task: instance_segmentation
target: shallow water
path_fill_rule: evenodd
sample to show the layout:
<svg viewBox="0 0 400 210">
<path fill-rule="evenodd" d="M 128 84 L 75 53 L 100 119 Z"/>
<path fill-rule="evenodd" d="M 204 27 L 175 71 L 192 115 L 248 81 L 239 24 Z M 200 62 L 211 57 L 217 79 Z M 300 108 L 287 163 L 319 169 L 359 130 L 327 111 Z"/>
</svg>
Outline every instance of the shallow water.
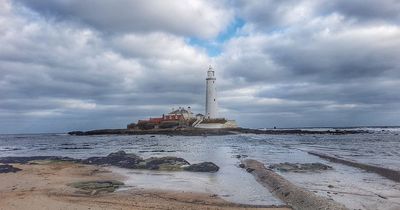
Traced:
<svg viewBox="0 0 400 210">
<path fill-rule="evenodd" d="M 346 205 L 350 208 L 365 209 L 400 209 L 400 189 L 399 184 L 372 173 L 367 173 L 361 170 L 339 164 L 332 163 L 306 153 L 306 151 L 317 151 L 337 155 L 357 161 L 400 170 L 400 128 L 385 129 L 373 128 L 373 133 L 348 135 L 250 135 L 212 136 L 208 137 L 160 136 L 73 136 L 58 134 L 20 135 L 0 135 L 0 156 L 58 155 L 79 158 L 86 158 L 92 156 L 103 156 L 119 150 L 136 153 L 144 157 L 157 156 L 176 156 L 184 158 L 191 163 L 211 161 L 222 167 L 220 171 L 216 173 L 164 172 L 120 169 L 112 169 L 127 176 L 127 184 L 133 187 L 142 188 L 155 188 L 202 192 L 217 194 L 227 200 L 240 203 L 261 204 L 280 204 L 281 202 L 270 194 L 268 190 L 259 185 L 252 176 L 237 166 L 240 160 L 234 156 L 239 155 L 247 155 L 268 165 L 281 162 L 302 163 L 320 162 L 332 166 L 333 170 L 317 173 L 280 173 L 294 183 L 313 191 L 320 195 L 331 198 Z M 327 186 L 334 185 L 333 189 Z"/>
</svg>

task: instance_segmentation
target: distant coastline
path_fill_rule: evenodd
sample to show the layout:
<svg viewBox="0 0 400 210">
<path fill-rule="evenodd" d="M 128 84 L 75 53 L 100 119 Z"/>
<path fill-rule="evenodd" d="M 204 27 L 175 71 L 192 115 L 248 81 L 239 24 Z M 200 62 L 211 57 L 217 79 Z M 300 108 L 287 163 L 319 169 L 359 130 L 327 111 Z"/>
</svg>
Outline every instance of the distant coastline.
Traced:
<svg viewBox="0 0 400 210">
<path fill-rule="evenodd" d="M 277 135 L 300 134 L 298 135 L 307 134 L 316 135 L 321 134 L 342 135 L 351 134 L 366 133 L 370 132 L 366 130 L 346 130 L 342 129 L 326 130 L 316 130 L 286 129 L 271 129 L 267 130 L 244 128 L 239 128 L 228 128 L 214 129 L 192 128 L 170 129 L 151 129 L 147 130 L 127 129 L 104 129 L 85 131 L 72 131 L 67 133 L 70 135 L 84 136 L 91 135 L 168 135 L 191 136 L 211 136 L 226 135 L 249 134 L 264 134 Z"/>
</svg>

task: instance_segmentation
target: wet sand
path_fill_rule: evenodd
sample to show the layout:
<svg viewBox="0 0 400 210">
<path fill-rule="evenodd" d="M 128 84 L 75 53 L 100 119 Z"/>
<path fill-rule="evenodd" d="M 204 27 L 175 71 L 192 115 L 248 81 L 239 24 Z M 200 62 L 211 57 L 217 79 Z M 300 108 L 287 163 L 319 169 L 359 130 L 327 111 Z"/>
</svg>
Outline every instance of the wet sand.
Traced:
<svg viewBox="0 0 400 210">
<path fill-rule="evenodd" d="M 135 209 L 265 209 L 290 209 L 288 208 L 278 207 L 253 206 L 230 203 L 218 197 L 208 194 L 185 192 L 179 192 L 155 190 L 147 190 L 137 189 L 118 191 L 111 193 L 102 193 L 94 195 L 82 194 L 78 189 L 68 186 L 70 183 L 83 181 L 102 180 L 115 180 L 124 181 L 124 178 L 102 167 L 78 164 L 66 162 L 55 162 L 43 161 L 36 164 L 14 164 L 12 165 L 23 170 L 16 173 L 6 173 L 0 174 L 0 210 L 19 209 L 17 210 L 32 209 Z"/>
</svg>

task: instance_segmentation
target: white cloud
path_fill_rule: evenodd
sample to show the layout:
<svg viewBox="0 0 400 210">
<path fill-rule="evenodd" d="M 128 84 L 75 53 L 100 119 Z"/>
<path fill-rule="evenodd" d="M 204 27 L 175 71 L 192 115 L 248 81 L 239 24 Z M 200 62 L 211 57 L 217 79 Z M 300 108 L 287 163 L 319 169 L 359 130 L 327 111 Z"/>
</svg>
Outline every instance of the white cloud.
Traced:
<svg viewBox="0 0 400 210">
<path fill-rule="evenodd" d="M 62 104 L 60 105 L 68 109 L 77 109 L 92 110 L 96 108 L 96 103 L 82 100 L 72 99 L 60 99 L 62 100 L 58 100 L 58 103 Z"/>
<path fill-rule="evenodd" d="M 203 38 L 211 38 L 216 36 L 225 29 L 233 17 L 233 13 L 221 4 L 217 2 L 209 0 L 188 0 L 184 1 L 176 0 L 165 1 L 151 0 L 142 1 L 137 0 L 103 1 L 89 0 L 83 1 L 77 0 L 57 1 L 49 0 L 35 1 L 17 0 L 44 15 L 50 14 L 55 17 L 66 19 L 77 22 L 81 22 L 102 31 L 109 33 L 142 32 L 146 33 L 151 32 L 167 31 L 176 34 L 193 36 Z"/>
<path fill-rule="evenodd" d="M 381 122 L 400 123 L 393 113 L 398 113 L 400 97 L 396 91 L 400 83 L 400 27 L 397 21 L 396 4 L 391 9 L 385 1 L 381 8 L 370 8 L 374 15 L 360 11 L 352 16 L 348 11 L 356 9 L 347 3 L 323 5 L 318 1 L 311 0 L 295 1 L 224 1 L 220 2 L 192 0 L 188 1 L 95 1 L 49 1 L 0 0 L 0 132 L 12 129 L 10 120 L 16 124 L 34 122 L 37 128 L 44 124 L 58 130 L 64 126 L 59 123 L 71 125 L 68 129 L 87 129 L 99 126 L 120 127 L 130 122 L 153 115 L 157 116 L 173 107 L 190 105 L 199 112 L 204 110 L 204 78 L 209 62 L 214 65 L 218 77 L 217 84 L 221 113 L 229 117 L 236 117 L 243 126 L 302 126 L 329 123 L 339 125 L 344 122 L 350 124 L 361 123 L 370 116 L 377 116 L 371 124 Z M 193 46 L 188 43 L 193 37 L 222 47 L 220 55 L 211 59 L 202 45 Z M 244 26 L 232 33 L 227 41 L 215 39 L 234 19 L 244 21 Z M 73 127 L 77 122 L 85 122 L 83 127 Z M 375 4 L 368 0 L 366 5 Z"/>
</svg>

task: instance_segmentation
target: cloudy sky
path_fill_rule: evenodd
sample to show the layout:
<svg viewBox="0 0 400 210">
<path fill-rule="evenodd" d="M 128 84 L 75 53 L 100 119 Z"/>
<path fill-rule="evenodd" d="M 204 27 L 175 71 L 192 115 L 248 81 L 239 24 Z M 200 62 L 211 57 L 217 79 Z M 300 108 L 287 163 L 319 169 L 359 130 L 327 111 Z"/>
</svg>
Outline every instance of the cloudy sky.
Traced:
<svg viewBox="0 0 400 210">
<path fill-rule="evenodd" d="M 311 0 L 241 0 L 236 1 L 190 0 L 101 0 L 0 0 L 0 133 L 60 132 L 101 128 L 119 128 L 139 119 L 157 115 L 170 111 L 172 107 L 191 106 L 197 112 L 204 112 L 205 75 L 209 64 L 213 64 L 217 75 L 220 115 L 237 120 L 242 127 L 274 127 L 381 125 L 400 125 L 400 0 L 335 0 L 331 1 Z"/>
</svg>

